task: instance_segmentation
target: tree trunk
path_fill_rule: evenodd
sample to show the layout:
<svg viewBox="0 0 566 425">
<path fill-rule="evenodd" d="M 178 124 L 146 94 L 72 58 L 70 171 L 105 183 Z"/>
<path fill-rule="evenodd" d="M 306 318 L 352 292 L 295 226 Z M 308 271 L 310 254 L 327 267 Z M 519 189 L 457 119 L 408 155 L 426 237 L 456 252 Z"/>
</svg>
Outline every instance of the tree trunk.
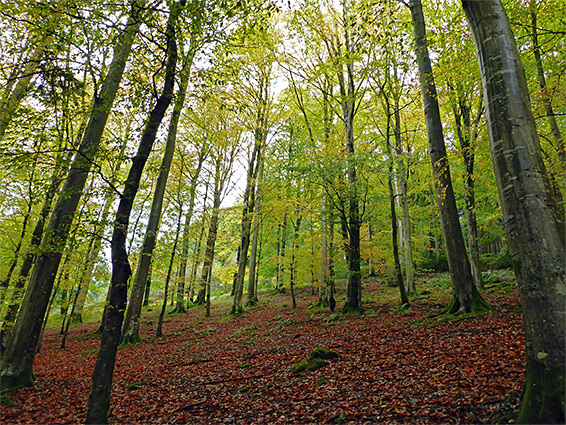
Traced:
<svg viewBox="0 0 566 425">
<path fill-rule="evenodd" d="M 361 269 L 360 236 L 361 218 L 359 208 L 359 203 L 354 138 L 354 127 L 355 107 L 356 103 L 354 81 L 354 70 L 353 63 L 346 63 L 346 77 L 341 69 L 338 75 L 340 86 L 340 92 L 342 112 L 342 119 L 344 126 L 346 138 L 346 150 L 348 193 L 347 211 L 344 212 L 344 218 L 347 222 L 348 242 L 347 252 L 348 268 L 348 277 L 345 302 L 343 312 L 356 311 L 361 311 L 362 307 L 361 296 Z M 349 27 L 345 24 L 345 39 L 346 51 L 350 53 Z"/>
<path fill-rule="evenodd" d="M 330 291 L 329 298 L 329 307 L 331 312 L 334 312 L 336 304 L 335 296 L 336 292 L 334 274 L 334 209 L 332 205 L 329 205 L 328 218 L 329 229 L 328 230 L 328 258 L 329 280 L 329 287 Z"/>
<path fill-rule="evenodd" d="M 433 74 L 427 46 L 425 24 L 422 9 L 421 0 L 411 0 L 410 5 L 414 29 L 415 51 L 419 68 L 419 76 L 425 114 L 425 119 L 437 202 L 452 281 L 453 299 L 446 312 L 455 313 L 459 311 L 470 312 L 482 311 L 489 308 L 477 290 L 474 284 L 459 221 L 458 213 L 452 185 L 441 120 Z"/>
<path fill-rule="evenodd" d="M 165 283 L 164 292 L 164 296 L 162 306 L 158 320 L 156 332 L 156 337 L 160 337 L 163 335 L 162 328 L 165 314 L 167 306 L 169 287 L 172 272 L 179 238 L 179 234 L 181 229 L 181 225 L 183 213 L 181 204 L 179 208 L 179 213 L 173 246 L 171 252 Z M 181 179 L 178 180 L 181 182 Z"/>
<path fill-rule="evenodd" d="M 402 211 L 402 235 L 404 252 L 404 256 L 406 280 L 406 289 L 409 294 L 416 294 L 414 270 L 413 263 L 413 250 L 411 224 L 410 220 L 407 191 L 407 186 L 408 172 L 404 161 L 401 156 L 403 152 L 401 132 L 401 122 L 399 100 L 397 95 L 394 100 L 394 109 L 393 113 L 395 122 L 394 131 L 396 145 L 395 149 L 398 156 L 398 169 L 396 174 L 400 195 L 400 203 Z"/>
<path fill-rule="evenodd" d="M 84 268 L 86 272 L 80 276 L 75 302 L 74 300 L 71 314 L 69 318 L 69 322 L 76 323 L 82 323 L 82 312 L 86 299 L 88 293 L 88 289 L 92 275 L 92 271 L 94 268 L 94 264 L 90 265 L 98 258 L 98 252 L 95 258 L 92 254 L 95 242 L 96 233 L 93 233 L 93 235 L 90 239 L 87 251 L 87 260 Z M 80 303 L 80 312 L 78 312 Z"/>
<path fill-rule="evenodd" d="M 398 228 L 395 203 L 395 198 L 396 198 L 393 186 L 394 162 L 390 140 L 391 112 L 389 103 L 386 99 L 385 105 L 387 118 L 386 141 L 385 139 L 386 147 L 389 158 L 388 188 L 390 201 L 390 210 L 392 234 L 392 240 L 394 263 L 395 275 L 396 281 L 400 291 L 401 305 L 409 305 L 409 301 L 407 295 L 404 284 L 399 255 L 398 244 Z"/>
<path fill-rule="evenodd" d="M 292 308 L 296 309 L 297 306 L 296 303 L 295 290 L 294 292 L 296 269 L 296 251 L 298 242 L 299 232 L 302 217 L 299 215 L 296 220 L 294 228 L 294 232 L 292 246 L 292 251 L 290 267 L 290 290 L 292 298 Z"/>
<path fill-rule="evenodd" d="M 206 288 L 206 317 L 210 317 L 210 289 L 212 278 L 212 268 L 214 260 L 215 250 L 215 245 L 217 237 L 221 198 L 221 194 L 223 189 L 223 182 L 216 182 L 212 211 L 212 213 L 206 245 L 204 261 L 202 273 L 202 278 Z"/>
<path fill-rule="evenodd" d="M 320 244 L 321 250 L 320 275 L 319 280 L 319 296 L 318 305 L 321 307 L 327 307 L 329 302 L 328 292 L 329 286 L 329 246 L 328 235 L 329 231 L 327 197 L 325 190 L 322 195 L 321 208 L 321 240 Z"/>
<path fill-rule="evenodd" d="M 165 150 L 155 188 L 148 222 L 141 252 L 136 270 L 124 323 L 124 339 L 139 340 L 139 327 L 144 290 L 149 293 L 150 283 L 150 271 L 153 252 L 158 234 L 165 191 L 175 150 L 178 124 L 185 101 L 190 69 L 194 52 L 190 51 L 185 60 L 184 67 L 181 74 L 181 81 L 175 104 L 173 109 L 169 126 Z M 144 298 L 148 301 L 148 295 Z"/>
<path fill-rule="evenodd" d="M 552 192 L 542 157 L 524 73 L 513 34 L 504 10 L 499 0 L 486 0 L 480 1 L 462 0 L 464 11 L 474 38 L 481 71 L 492 156 L 503 213 L 506 234 L 516 273 L 523 311 L 526 345 L 526 371 L 524 389 L 518 423 L 565 423 L 564 387 L 565 383 L 566 297 L 565 233 L 564 218 Z"/>
<path fill-rule="evenodd" d="M 284 292 L 283 283 L 283 277 L 285 266 L 285 257 L 287 225 L 287 215 L 285 212 L 282 224 L 281 222 L 279 226 L 278 239 L 278 253 L 277 258 L 278 264 L 276 280 L 276 292 Z"/>
<path fill-rule="evenodd" d="M 198 180 L 205 159 L 206 159 L 208 148 L 203 146 L 198 155 L 196 167 L 189 186 L 189 191 L 190 197 L 188 210 L 185 216 L 185 220 L 183 228 L 182 248 L 181 257 L 179 263 L 177 277 L 178 275 L 175 307 L 173 313 L 183 314 L 187 311 L 185 307 L 184 300 L 186 281 L 186 274 L 189 251 L 189 242 L 190 224 L 192 219 L 196 195 L 196 191 L 198 184 Z"/>
<path fill-rule="evenodd" d="M 474 172 L 475 153 L 472 143 L 472 121 L 470 116 L 471 112 L 466 99 L 458 92 L 456 101 L 452 108 L 455 119 L 457 134 L 461 149 L 464 162 L 465 174 L 463 177 L 464 183 L 464 197 L 466 209 L 466 213 L 469 254 L 473 279 L 477 289 L 484 289 L 477 239 L 477 228 L 475 194 L 474 181 L 475 183 Z M 481 118 L 481 113 L 479 113 L 477 119 Z"/>
<path fill-rule="evenodd" d="M 177 47 L 174 27 L 181 5 L 175 3 L 172 8 L 166 28 L 167 57 L 163 90 L 154 107 L 145 126 L 137 152 L 132 162 L 116 214 L 111 245 L 112 249 L 112 270 L 110 302 L 103 329 L 100 348 L 94 370 L 85 424 L 108 424 L 108 414 L 112 382 L 116 353 L 120 337 L 120 332 L 127 300 L 127 283 L 131 276 L 131 270 L 126 249 L 127 230 L 130 216 L 135 196 L 138 190 L 142 174 L 156 137 L 157 131 L 173 96 L 175 70 L 177 58 Z M 131 340 L 133 335 L 129 334 L 127 338 Z"/>
<path fill-rule="evenodd" d="M 432 233 L 432 243 L 434 246 L 435 259 L 438 261 L 440 259 L 440 255 L 441 247 L 440 240 L 438 236 L 438 231 L 437 214 L 438 207 L 435 201 L 434 189 L 434 185 L 432 183 L 428 191 L 430 210 L 431 208 L 431 222 L 432 226 L 429 234 Z"/>
<path fill-rule="evenodd" d="M 149 268 L 147 274 L 145 287 L 143 297 L 143 301 L 142 305 L 145 306 L 149 306 L 149 301 L 151 289 L 152 274 L 153 268 L 152 264 L 150 262 Z"/>
<path fill-rule="evenodd" d="M 34 265 L 18 319 L 5 354 L 2 358 L 1 377 L 2 389 L 33 385 L 35 377 L 33 373 L 33 361 L 43 320 L 61 258 L 61 254 L 68 236 L 72 220 L 84 188 L 88 174 L 99 147 L 102 134 L 121 80 L 125 65 L 130 53 L 132 44 L 140 25 L 136 17 L 132 17 L 117 41 L 113 59 L 100 91 L 94 100 L 93 109 L 77 154 L 72 163 L 51 217 L 41 251 Z M 138 7 L 133 7 L 134 13 L 138 13 Z"/>
<path fill-rule="evenodd" d="M 248 165 L 248 169 L 246 185 L 243 202 L 242 224 L 240 248 L 240 255 L 237 274 L 234 284 L 234 300 L 231 312 L 235 314 L 243 312 L 241 298 L 242 298 L 245 274 L 249 246 L 251 233 L 251 226 L 255 202 L 255 187 L 258 168 L 261 158 L 261 149 L 264 141 L 264 137 L 256 134 L 253 151 Z"/>
<path fill-rule="evenodd" d="M 397 220 L 395 208 L 395 195 L 392 182 L 392 178 L 391 174 L 388 178 L 388 186 L 390 198 L 390 208 L 392 231 L 392 238 L 394 262 L 395 273 L 397 285 L 399 288 L 402 305 L 409 305 L 409 301 L 407 295 L 404 284 L 399 255 L 398 244 L 398 233 Z M 390 167 L 390 173 L 394 172 L 391 165 Z"/>
<path fill-rule="evenodd" d="M 543 95 L 543 99 L 545 110 L 547 117 L 555 143 L 555 147 L 558 153 L 561 163 L 563 174 L 566 170 L 566 151 L 564 141 L 556 120 L 556 115 L 553 109 L 551 96 L 548 89 L 541 57 L 540 46 L 538 39 L 537 26 L 536 3 L 534 0 L 529 1 L 529 8 L 531 19 L 532 28 L 531 35 L 533 43 L 533 53 L 537 69 L 537 75 L 540 88 Z"/>
<path fill-rule="evenodd" d="M 203 209 L 203 214 L 201 226 L 201 229 L 197 243 L 194 250 L 193 257 L 193 265 L 192 269 L 191 274 L 190 284 L 195 287 L 193 291 L 197 291 L 197 276 L 198 268 L 200 264 L 201 260 L 200 260 L 202 248 L 202 242 L 204 237 L 205 229 L 205 212 Z M 199 305 L 205 304 L 206 300 L 205 285 L 199 285 L 197 297 L 194 304 Z M 204 202 L 206 204 L 206 198 Z"/>
<path fill-rule="evenodd" d="M 263 162 L 259 162 L 257 198 L 254 209 L 253 228 L 251 245 L 249 270 L 248 289 L 246 306 L 252 306 L 258 303 L 257 289 L 258 283 L 258 276 L 257 272 L 258 266 L 258 246 L 261 223 L 262 219 L 260 215 L 260 207 L 262 195 L 262 188 L 261 188 L 263 177 Z"/>
<path fill-rule="evenodd" d="M 62 19 L 64 3 L 56 3 L 52 4 L 36 4 L 33 9 L 42 8 L 41 19 L 40 25 L 45 26 L 40 37 L 38 37 L 39 42 L 27 60 L 21 75 L 15 70 L 11 77 L 18 80 L 14 87 L 9 81 L 0 103 L 0 142 L 2 141 L 6 130 L 11 122 L 15 113 L 16 113 L 22 100 L 29 88 L 32 79 L 35 75 L 47 51 L 52 54 L 52 47 L 56 42 L 55 38 L 59 35 L 61 27 L 63 23 Z M 8 90 L 13 87 L 11 91 Z"/>
</svg>

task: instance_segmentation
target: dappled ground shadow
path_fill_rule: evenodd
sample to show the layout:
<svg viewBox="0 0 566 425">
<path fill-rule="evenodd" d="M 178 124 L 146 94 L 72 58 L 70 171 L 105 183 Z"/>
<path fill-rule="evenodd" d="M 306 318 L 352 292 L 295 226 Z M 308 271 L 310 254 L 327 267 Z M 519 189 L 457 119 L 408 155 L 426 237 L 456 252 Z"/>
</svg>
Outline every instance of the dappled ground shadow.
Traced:
<svg viewBox="0 0 566 425">
<path fill-rule="evenodd" d="M 488 423 L 499 422 L 506 411 L 512 419 L 517 408 L 524 368 L 524 341 L 517 291 L 508 285 L 503 294 L 493 285 L 484 296 L 495 307 L 492 312 L 481 316 L 431 317 L 444 309 L 451 298 L 445 285 L 420 282 L 421 295 L 413 298 L 410 310 L 398 307 L 398 290 L 372 279 L 364 284 L 364 316 L 345 316 L 308 308 L 316 302 L 309 288 L 300 291 L 297 311 L 291 311 L 290 295 L 260 294 L 260 304 L 238 317 L 227 316 L 230 304 L 228 297 L 217 300 L 210 318 L 204 317 L 204 307 L 192 308 L 187 315 L 168 317 L 164 325 L 164 337 L 154 339 L 157 309 L 146 313 L 141 336 L 152 341 L 119 350 L 113 388 L 110 421 L 114 423 L 251 423 Z M 59 350 L 60 336 L 53 331 L 47 333 L 41 353 L 36 357 L 35 368 L 38 380 L 34 388 L 22 389 L 11 396 L 14 406 L 2 408 L 2 423 L 80 423 L 84 421 L 92 373 L 99 340 L 88 335 L 96 329 L 96 323 L 73 327 L 66 350 Z M 316 371 L 293 374 L 290 367 L 310 354 L 316 346 L 336 351 L 342 356 Z"/>
</svg>

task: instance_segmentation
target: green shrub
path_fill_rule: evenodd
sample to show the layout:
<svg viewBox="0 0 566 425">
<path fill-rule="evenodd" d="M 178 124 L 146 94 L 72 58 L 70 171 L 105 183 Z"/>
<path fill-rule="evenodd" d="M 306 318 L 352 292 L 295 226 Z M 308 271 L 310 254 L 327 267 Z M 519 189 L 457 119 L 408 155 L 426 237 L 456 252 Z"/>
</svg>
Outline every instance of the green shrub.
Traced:
<svg viewBox="0 0 566 425">
<path fill-rule="evenodd" d="M 444 272 L 449 271 L 448 261 L 445 253 L 441 252 L 437 259 L 435 252 L 431 251 L 426 251 L 421 253 L 417 260 L 417 268 L 421 269 L 439 272 Z"/>
</svg>

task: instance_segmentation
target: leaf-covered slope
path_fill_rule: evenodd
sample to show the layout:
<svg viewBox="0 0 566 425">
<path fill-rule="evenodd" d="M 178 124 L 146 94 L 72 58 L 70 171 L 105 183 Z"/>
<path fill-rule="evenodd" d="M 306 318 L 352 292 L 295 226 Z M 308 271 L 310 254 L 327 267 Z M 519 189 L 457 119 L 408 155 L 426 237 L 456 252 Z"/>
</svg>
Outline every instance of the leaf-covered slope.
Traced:
<svg viewBox="0 0 566 425">
<path fill-rule="evenodd" d="M 400 310 L 383 295 L 396 289 L 372 284 L 368 289 L 370 299 L 365 301 L 365 316 L 340 317 L 307 308 L 313 300 L 308 290 L 300 294 L 298 311 L 292 312 L 284 295 L 264 296 L 260 305 L 239 317 L 225 317 L 229 304 L 225 302 L 214 308 L 212 318 L 205 318 L 203 308 L 191 309 L 188 315 L 167 318 L 163 338 L 119 350 L 110 417 L 113 423 L 337 423 L 346 421 L 392 423 L 462 423 L 497 422 L 502 413 L 516 409 L 524 370 L 524 342 L 516 292 L 486 296 L 495 311 L 484 316 L 444 320 L 428 317 L 440 311 L 448 299 L 417 299 L 409 311 Z M 35 370 L 39 377 L 35 388 L 22 389 L 11 396 L 15 406 L 2 408 L 2 423 L 79 423 L 84 421 L 91 376 L 99 341 L 88 336 L 96 325 L 75 327 L 67 349 L 58 349 L 59 335 L 47 333 L 42 352 L 36 357 Z M 341 356 L 318 370 L 296 375 L 289 368 L 310 354 L 317 346 L 338 352 Z M 142 329 L 142 337 L 150 338 L 155 332 L 155 318 L 149 315 Z"/>
</svg>

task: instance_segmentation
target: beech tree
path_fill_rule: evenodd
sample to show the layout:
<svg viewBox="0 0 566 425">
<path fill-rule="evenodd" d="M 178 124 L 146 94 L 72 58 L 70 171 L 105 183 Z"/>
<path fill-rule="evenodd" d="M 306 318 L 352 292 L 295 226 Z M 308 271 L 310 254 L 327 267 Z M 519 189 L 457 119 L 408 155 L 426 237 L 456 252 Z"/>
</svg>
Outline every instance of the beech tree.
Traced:
<svg viewBox="0 0 566 425">
<path fill-rule="evenodd" d="M 274 112 L 274 100 L 272 91 L 274 58 L 272 54 L 272 50 L 276 43 L 273 34 L 269 34 L 270 24 L 265 21 L 265 30 L 255 34 L 242 34 L 243 40 L 247 35 L 254 48 L 241 56 L 240 75 L 238 82 L 241 88 L 233 94 L 241 93 L 242 97 L 236 101 L 249 101 L 247 105 L 240 106 L 246 117 L 245 124 L 252 135 L 247 167 L 246 184 L 243 197 L 242 222 L 237 273 L 234 280 L 234 300 L 231 313 L 239 313 L 243 312 L 242 299 L 249 247 L 251 243 L 253 215 L 255 207 L 257 187 L 257 179 L 260 166 L 272 121 Z M 259 36 L 264 37 L 263 41 Z"/>
<path fill-rule="evenodd" d="M 459 221 L 445 145 L 442 125 L 433 73 L 427 46 L 425 25 L 421 0 L 410 0 L 410 6 L 414 29 L 415 50 L 419 71 L 419 76 L 422 94 L 429 147 L 429 151 L 433 172 L 434 185 L 451 275 L 453 292 L 453 300 L 448 308 L 446 313 L 481 311 L 490 308 L 483 299 L 476 288 L 473 280 Z"/>
<path fill-rule="evenodd" d="M 523 312 L 526 341 L 526 369 L 524 389 L 518 423 L 565 423 L 564 389 L 566 361 L 564 347 L 566 336 L 566 271 L 565 227 L 564 218 L 553 194 L 543 161 L 524 72 L 510 25 L 500 0 L 463 0 L 462 4 L 474 39 L 481 71 L 492 156 L 504 218 L 505 228 L 518 282 Z"/>
</svg>

